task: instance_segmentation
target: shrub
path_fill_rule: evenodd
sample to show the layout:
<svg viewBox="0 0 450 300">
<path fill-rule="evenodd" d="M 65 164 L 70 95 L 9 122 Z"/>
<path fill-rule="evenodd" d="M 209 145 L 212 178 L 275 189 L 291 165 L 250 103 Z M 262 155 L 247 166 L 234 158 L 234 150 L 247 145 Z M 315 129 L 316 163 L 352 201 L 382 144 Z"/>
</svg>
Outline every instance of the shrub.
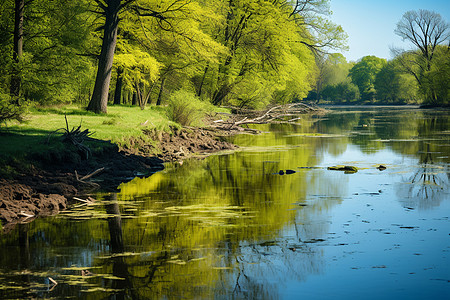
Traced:
<svg viewBox="0 0 450 300">
<path fill-rule="evenodd" d="M 211 110 L 211 104 L 206 103 L 200 100 L 194 93 L 184 90 L 180 90 L 171 94 L 169 98 L 169 102 L 167 111 L 169 119 L 182 125 L 183 126 L 189 126 L 193 125 L 198 126 L 202 125 L 202 120 L 207 112 Z"/>
<path fill-rule="evenodd" d="M 23 120 L 23 116 L 25 112 L 25 106 L 20 106 L 13 104 L 10 96 L 9 95 L 0 93 L 0 124 L 4 123 L 9 120 L 14 120 L 21 121 Z"/>
</svg>

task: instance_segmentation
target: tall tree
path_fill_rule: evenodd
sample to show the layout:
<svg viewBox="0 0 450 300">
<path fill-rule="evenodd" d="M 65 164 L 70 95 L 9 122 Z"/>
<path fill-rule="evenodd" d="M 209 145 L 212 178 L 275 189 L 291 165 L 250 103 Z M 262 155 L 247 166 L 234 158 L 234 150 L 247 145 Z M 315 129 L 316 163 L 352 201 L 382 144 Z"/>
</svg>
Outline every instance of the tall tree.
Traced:
<svg viewBox="0 0 450 300">
<path fill-rule="evenodd" d="M 15 6 L 14 11 L 15 15 L 14 24 L 13 50 L 13 67 L 10 86 L 10 93 L 15 99 L 16 104 L 19 104 L 19 99 L 22 79 L 20 69 L 19 63 L 23 55 L 23 30 L 24 14 L 25 0 L 15 0 Z"/>
<path fill-rule="evenodd" d="M 417 11 L 409 11 L 404 14 L 402 18 L 397 24 L 395 31 L 402 39 L 411 42 L 417 49 L 417 51 L 405 51 L 401 49 L 393 49 L 394 53 L 400 58 L 399 62 L 401 63 L 405 71 L 409 73 L 415 77 L 421 90 L 425 97 L 427 102 L 434 104 L 438 101 L 433 85 L 426 85 L 430 80 L 429 75 L 438 45 L 449 42 L 450 38 L 450 24 L 446 22 L 442 19 L 441 15 L 435 12 L 421 9 Z M 411 58 L 413 59 L 411 64 Z"/>
<path fill-rule="evenodd" d="M 99 55 L 98 68 L 94 88 L 91 100 L 88 105 L 87 109 L 96 113 L 107 113 L 107 105 L 110 82 L 113 62 L 117 39 L 117 32 L 119 20 L 119 12 L 122 7 L 121 0 L 107 0 L 105 3 L 100 0 L 95 0 L 105 17 L 104 31 L 100 56 Z"/>
<path fill-rule="evenodd" d="M 384 66 L 380 70 L 376 75 L 374 83 L 377 95 L 377 100 L 388 102 L 395 102 L 399 100 L 400 94 L 400 84 L 401 78 L 399 72 L 397 71 L 393 62 L 389 62 Z"/>
<path fill-rule="evenodd" d="M 115 49 L 117 41 L 117 34 L 119 19 L 119 13 L 125 10 L 128 15 L 123 16 L 135 21 L 134 30 L 139 29 L 142 35 L 148 38 L 146 28 L 150 18 L 155 22 L 161 33 L 169 33 L 178 30 L 178 19 L 195 19 L 192 9 L 196 4 L 196 1 L 186 0 L 174 0 L 170 1 L 166 0 L 145 0 L 141 1 L 131 0 L 94 0 L 97 4 L 100 11 L 105 17 L 104 35 L 99 59 L 98 70 L 92 97 L 87 109 L 99 113 L 105 113 L 107 110 L 108 95 Z M 127 35 L 134 38 L 134 41 L 140 43 L 144 38 L 136 38 L 137 35 L 136 32 L 126 32 Z M 189 27 L 185 30 L 189 33 L 184 37 L 187 41 L 194 38 L 188 34 L 194 29 Z M 142 84 L 138 82 L 134 85 L 136 89 Z M 140 44 L 146 52 L 150 49 L 145 49 L 145 45 Z M 137 97 L 143 93 L 137 91 Z"/>
<path fill-rule="evenodd" d="M 235 105 L 262 106 L 273 100 L 280 101 L 292 100 L 296 95 L 302 99 L 311 87 L 314 67 L 314 60 L 310 50 L 303 42 L 306 29 L 299 25 L 295 19 L 291 17 L 291 7 L 276 1 L 253 1 L 231 0 L 226 2 L 222 10 L 225 20 L 223 27 L 217 29 L 217 39 L 229 49 L 227 55 L 223 56 L 218 65 L 204 69 L 210 73 L 209 80 L 211 102 L 216 105 L 232 99 Z"/>
<path fill-rule="evenodd" d="M 302 33 L 303 39 L 301 43 L 307 46 L 316 54 L 324 54 L 329 53 L 330 49 L 339 50 L 348 48 L 346 44 L 347 36 L 342 27 L 333 23 L 325 17 L 332 15 L 329 2 L 329 0 L 291 0 L 285 1 L 275 0 L 274 3 L 279 2 L 288 6 L 290 19 L 291 18 L 295 19 L 298 25 L 307 29 Z"/>
<path fill-rule="evenodd" d="M 84 53 L 83 48 L 89 49 L 90 24 L 93 16 L 87 10 L 86 1 L 43 0 L 37 1 L 25 1 L 7 0 L 0 3 L 0 69 L 11 71 L 0 73 L 1 93 L 10 95 L 11 99 L 17 104 L 19 99 L 33 100 L 40 102 L 50 102 L 71 101 L 83 98 L 90 86 L 92 81 L 90 73 L 92 62 L 84 56 L 78 55 Z"/>
<path fill-rule="evenodd" d="M 373 100 L 375 93 L 374 84 L 377 73 L 381 70 L 383 66 L 387 63 L 385 59 L 379 58 L 375 56 L 365 56 L 349 70 L 349 75 L 351 78 L 353 83 L 358 86 L 361 96 L 362 100 Z"/>
<path fill-rule="evenodd" d="M 121 104 L 122 93 L 123 81 L 123 68 L 119 67 L 117 69 L 117 77 L 114 95 L 114 104 L 116 105 Z"/>
<path fill-rule="evenodd" d="M 331 85 L 335 86 L 341 83 L 350 83 L 350 80 L 348 76 L 349 71 L 353 65 L 352 63 L 348 63 L 343 55 L 339 53 L 332 53 L 330 54 L 316 55 L 316 64 L 318 68 L 318 74 L 315 87 L 315 100 L 321 99 L 321 93 L 326 87 Z"/>
<path fill-rule="evenodd" d="M 396 59 L 390 61 L 376 74 L 376 78 L 374 84 L 378 102 L 390 102 L 413 103 L 417 101 L 417 84 L 412 75 L 403 73 L 399 68 L 398 60 Z"/>
<path fill-rule="evenodd" d="M 314 54 L 328 50 L 334 47 L 339 47 L 345 38 L 341 27 L 335 25 L 320 16 L 329 14 L 328 0 L 287 1 L 277 0 L 256 1 L 230 0 L 222 3 L 221 12 L 224 17 L 225 21 L 216 31 L 217 40 L 226 46 L 229 50 L 227 55 L 222 57 L 218 65 L 210 65 L 204 68 L 198 89 L 209 95 L 213 104 L 220 104 L 226 101 L 239 106 L 265 106 L 269 101 L 282 102 L 291 101 L 296 98 L 303 99 L 314 84 L 315 72 Z"/>
</svg>

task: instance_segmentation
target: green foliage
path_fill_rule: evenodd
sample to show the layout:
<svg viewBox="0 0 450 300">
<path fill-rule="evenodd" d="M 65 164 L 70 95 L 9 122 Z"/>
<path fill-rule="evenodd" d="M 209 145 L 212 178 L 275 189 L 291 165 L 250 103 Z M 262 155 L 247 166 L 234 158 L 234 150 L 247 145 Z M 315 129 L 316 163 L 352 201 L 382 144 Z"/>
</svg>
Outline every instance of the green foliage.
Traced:
<svg viewBox="0 0 450 300">
<path fill-rule="evenodd" d="M 304 98 L 314 86 L 316 73 L 315 55 L 322 49 L 344 48 L 346 37 L 341 27 L 331 23 L 326 17 L 330 14 L 328 0 L 305 1 L 304 5 L 296 5 L 295 1 L 246 1 L 242 0 L 224 1 L 198 0 L 143 0 L 129 2 L 120 8 L 117 43 L 111 75 L 118 80 L 111 84 L 109 94 L 113 95 L 113 88 L 122 92 L 122 102 L 131 102 L 132 94 L 142 108 L 158 99 L 158 104 L 164 103 L 172 92 L 182 89 L 194 90 L 199 97 L 215 104 L 227 103 L 254 108 L 262 108 L 271 103 L 284 103 Z M 91 97 L 95 79 L 96 66 L 102 45 L 102 28 L 105 24 L 104 11 L 98 1 L 83 0 L 79 1 L 47 0 L 25 2 L 24 40 L 23 55 L 17 65 L 12 59 L 12 50 L 14 19 L 14 0 L 5 0 L 0 6 L 0 68 L 7 71 L 0 74 L 0 92 L 5 94 L 9 92 L 13 69 L 21 76 L 21 95 L 24 99 L 41 104 L 78 103 L 86 105 Z M 107 98 L 104 92 L 101 99 Z"/>
<path fill-rule="evenodd" d="M 347 62 L 344 56 L 338 52 L 334 54 L 328 55 L 325 63 L 324 68 L 323 75 L 324 85 L 334 85 L 343 82 L 350 82 L 350 78 L 348 77 L 349 71 L 356 63 L 351 62 Z"/>
<path fill-rule="evenodd" d="M 329 85 L 323 90 L 322 95 L 324 100 L 330 101 L 334 103 L 342 103 L 355 102 L 360 99 L 360 95 L 358 87 L 352 83 L 346 82 L 342 82 L 335 85 Z"/>
<path fill-rule="evenodd" d="M 395 68 L 393 63 L 389 62 L 384 66 L 382 68 L 376 75 L 374 85 L 377 92 L 377 99 L 386 101 L 391 102 L 396 102 L 399 100 L 400 86 L 400 76 L 399 72 Z"/>
<path fill-rule="evenodd" d="M 206 103 L 200 100 L 194 93 L 184 90 L 180 90 L 171 94 L 167 110 L 167 113 L 170 120 L 178 123 L 184 126 L 197 125 L 201 125 L 202 120 L 207 112 L 211 111 L 211 107 Z"/>
<path fill-rule="evenodd" d="M 429 71 L 428 71 L 423 74 L 422 83 L 420 86 L 420 90 L 423 95 L 432 95 L 427 97 L 426 98 L 428 103 L 433 104 L 437 104 L 449 106 L 450 102 L 450 49 L 446 46 L 439 46 L 436 51 L 434 59 Z"/>
<path fill-rule="evenodd" d="M 13 50 L 12 33 L 14 29 L 14 15 L 13 11 L 14 1 L 4 1 L 0 6 L 0 68 L 2 71 L 0 74 L 0 92 L 7 92 L 9 88 L 9 75 L 12 63 L 12 54 Z"/>
<path fill-rule="evenodd" d="M 382 68 L 386 64 L 386 60 L 379 58 L 375 56 L 365 56 L 349 70 L 349 75 L 351 78 L 353 83 L 358 86 L 361 96 L 362 100 L 372 100 L 375 96 L 375 91 L 374 84 L 376 75 Z"/>
<path fill-rule="evenodd" d="M 348 63 L 343 55 L 339 53 L 329 54 L 316 56 L 316 62 L 318 70 L 317 81 L 316 79 L 315 88 L 308 97 L 308 99 L 313 100 L 320 100 L 324 96 L 322 93 L 327 87 L 332 86 L 334 88 L 339 84 L 348 84 L 352 82 L 348 76 L 349 70 L 353 67 L 354 63 Z M 352 100 L 355 98 L 345 99 L 348 100 Z M 328 93 L 331 91 L 329 87 L 328 89 Z M 326 97 L 330 97 L 329 93 Z M 358 99 L 359 97 L 359 90 L 358 92 Z"/>
<path fill-rule="evenodd" d="M 397 62 L 395 60 L 387 63 L 376 75 L 374 86 L 376 90 L 377 100 L 386 103 L 394 103 L 398 104 L 405 103 L 411 103 L 417 100 L 417 88 L 414 79 L 411 75 L 403 74 L 400 70 Z"/>
<path fill-rule="evenodd" d="M 21 122 L 22 121 L 26 110 L 26 106 L 25 105 L 19 106 L 13 103 L 12 102 L 10 95 L 0 93 L 0 126 L 1 126 L 7 122 L 7 121 L 14 120 Z"/>
<path fill-rule="evenodd" d="M 84 50 L 89 48 L 91 30 L 89 26 L 94 16 L 88 12 L 88 4 L 84 1 L 76 1 L 68 3 L 62 0 L 50 1 L 25 1 L 24 13 L 25 17 L 23 27 L 24 32 L 23 47 L 23 56 L 16 67 L 20 70 L 22 84 L 20 93 L 23 98 L 41 103 L 65 103 L 75 101 L 82 101 L 88 98 L 92 78 L 93 64 L 91 60 L 80 54 L 84 54 Z M 0 74 L 0 91 L 8 94 L 13 64 L 12 59 L 12 47 L 14 20 L 14 1 L 7 0 L 0 7 L 0 68 L 5 71 Z"/>
<path fill-rule="evenodd" d="M 281 4 L 276 1 L 247 1 L 237 0 L 222 3 L 217 9 L 217 13 L 222 15 L 225 21 L 216 28 L 216 40 L 225 45 L 228 49 L 227 55 L 221 56 L 218 65 L 208 64 L 203 73 L 198 76 L 196 82 L 197 90 L 203 92 L 215 105 L 225 103 L 254 108 L 261 107 L 273 102 L 284 103 L 304 98 L 313 87 L 315 75 L 314 48 L 318 41 L 326 44 L 324 35 L 315 35 L 311 32 L 312 28 L 319 29 L 321 33 L 334 31 L 338 32 L 340 28 L 334 27 L 325 19 L 316 17 L 318 13 L 326 12 L 326 1 L 308 1 L 303 8 L 308 7 L 304 10 L 299 7 L 294 7 L 292 2 Z M 327 35 L 327 39 L 335 38 L 339 35 Z"/>
</svg>

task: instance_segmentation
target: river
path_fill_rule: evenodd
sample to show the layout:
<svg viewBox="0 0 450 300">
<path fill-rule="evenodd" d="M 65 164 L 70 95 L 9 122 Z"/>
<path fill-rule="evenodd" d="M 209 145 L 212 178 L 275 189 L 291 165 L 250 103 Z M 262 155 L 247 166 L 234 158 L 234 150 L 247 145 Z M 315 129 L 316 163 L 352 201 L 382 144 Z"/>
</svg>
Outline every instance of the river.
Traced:
<svg viewBox="0 0 450 300">
<path fill-rule="evenodd" d="M 221 153 L 202 160 L 191 160 L 167 165 L 165 170 L 146 178 L 137 178 L 121 185 L 119 193 L 92 195 L 98 201 L 89 205 L 81 203 L 54 217 L 40 219 L 18 226 L 10 233 L 0 236 L 0 298 L 153 299 L 381 299 L 450 299 L 450 157 L 450 124 L 448 111 L 433 111 L 396 107 L 332 108 L 331 113 L 321 117 L 305 117 L 296 125 L 263 125 L 256 127 L 266 133 L 258 135 L 241 135 L 233 137 L 233 142 L 240 146 L 238 151 Z M 358 172 L 333 171 L 326 168 L 338 165 L 355 166 Z"/>
</svg>

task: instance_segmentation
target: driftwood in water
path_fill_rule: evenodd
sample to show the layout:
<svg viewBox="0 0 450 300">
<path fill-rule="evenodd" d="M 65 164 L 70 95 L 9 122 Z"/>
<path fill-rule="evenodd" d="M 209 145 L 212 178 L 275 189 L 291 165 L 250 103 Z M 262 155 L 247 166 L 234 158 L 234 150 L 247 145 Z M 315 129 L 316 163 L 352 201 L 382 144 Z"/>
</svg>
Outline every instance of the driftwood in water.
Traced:
<svg viewBox="0 0 450 300">
<path fill-rule="evenodd" d="M 93 186 L 98 187 L 100 187 L 100 185 L 96 183 L 87 181 L 84 181 L 95 175 L 105 170 L 104 166 L 87 175 L 82 177 L 83 178 L 79 178 L 78 172 L 76 170 L 74 171 L 77 182 L 83 183 L 84 184 Z"/>
<path fill-rule="evenodd" d="M 84 181 L 97 174 L 105 170 L 105 168 L 103 167 L 101 168 L 100 168 L 89 174 L 79 179 L 80 181 Z"/>
<path fill-rule="evenodd" d="M 257 131 L 253 129 L 238 127 L 239 126 L 250 124 L 286 123 L 293 123 L 302 118 L 299 116 L 308 113 L 325 113 L 324 109 L 314 107 L 301 103 L 291 103 L 293 104 L 278 105 L 270 108 L 264 111 L 258 111 L 233 107 L 231 108 L 234 115 L 225 120 L 223 119 L 213 121 L 211 125 L 212 127 L 219 128 L 223 130 L 234 130 Z"/>
<path fill-rule="evenodd" d="M 355 173 L 359 170 L 356 167 L 352 166 L 334 166 L 326 168 L 329 170 L 345 171 L 345 173 Z"/>
</svg>

